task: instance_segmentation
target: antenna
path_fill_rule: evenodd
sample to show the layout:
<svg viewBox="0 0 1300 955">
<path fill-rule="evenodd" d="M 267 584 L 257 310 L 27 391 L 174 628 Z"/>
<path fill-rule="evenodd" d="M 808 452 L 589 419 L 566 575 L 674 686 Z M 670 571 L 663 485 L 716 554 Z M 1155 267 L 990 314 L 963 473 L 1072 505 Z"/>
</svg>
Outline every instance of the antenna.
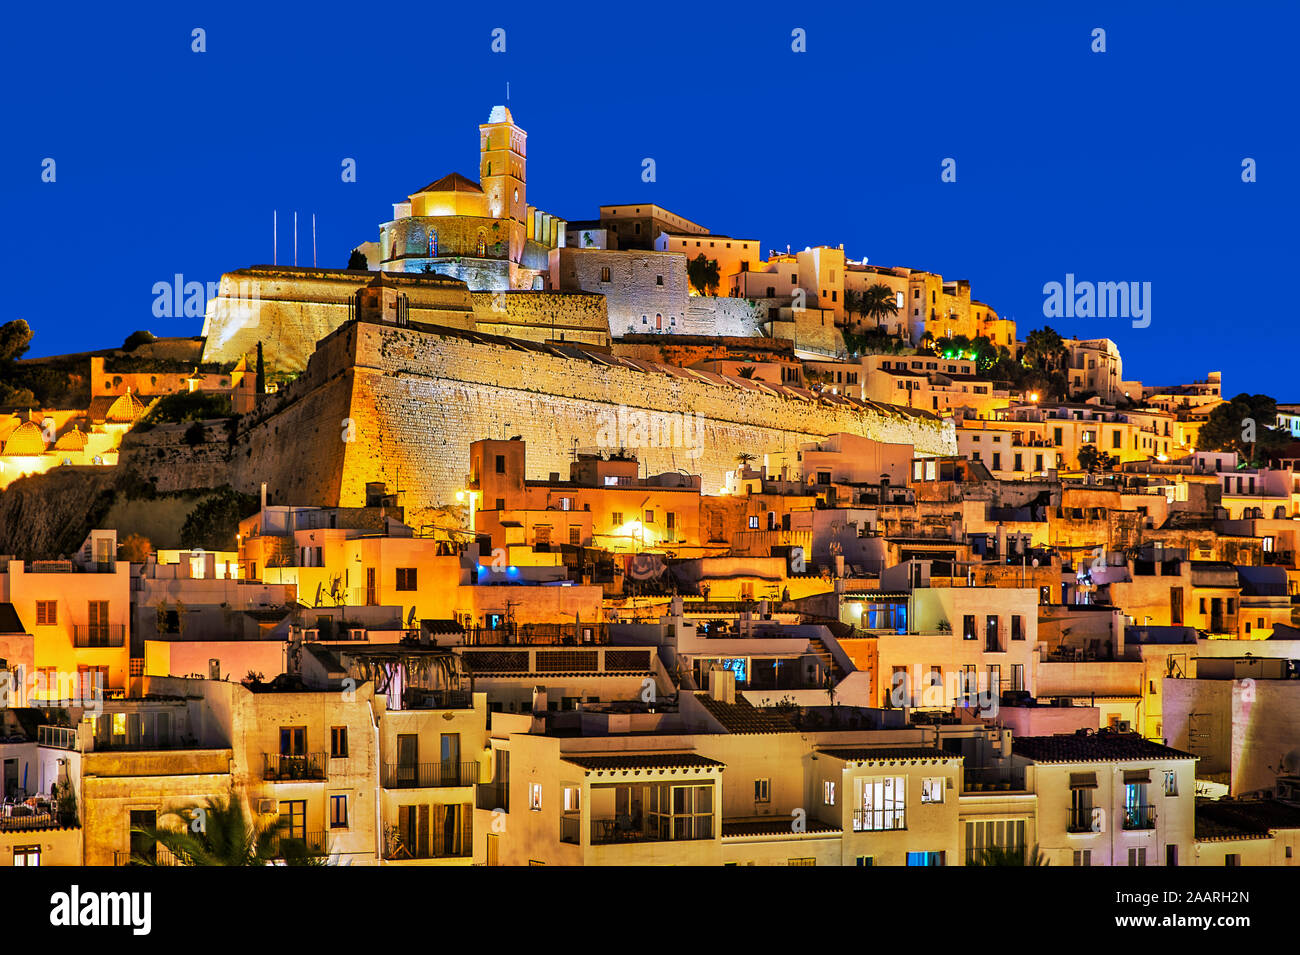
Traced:
<svg viewBox="0 0 1300 955">
<path fill-rule="evenodd" d="M 510 96 L 510 85 L 508 80 L 506 83 L 506 104 L 508 108 Z"/>
<path fill-rule="evenodd" d="M 312 240 L 313 262 L 313 268 L 317 267 L 317 254 L 316 231 L 316 216 L 314 212 L 312 215 Z"/>
<path fill-rule="evenodd" d="M 273 211 L 273 265 L 278 265 L 278 211 Z"/>
<path fill-rule="evenodd" d="M 294 213 L 294 228 L 293 259 L 293 263 L 296 268 L 297 265 L 297 253 L 298 231 L 298 215 L 296 211 Z"/>
</svg>

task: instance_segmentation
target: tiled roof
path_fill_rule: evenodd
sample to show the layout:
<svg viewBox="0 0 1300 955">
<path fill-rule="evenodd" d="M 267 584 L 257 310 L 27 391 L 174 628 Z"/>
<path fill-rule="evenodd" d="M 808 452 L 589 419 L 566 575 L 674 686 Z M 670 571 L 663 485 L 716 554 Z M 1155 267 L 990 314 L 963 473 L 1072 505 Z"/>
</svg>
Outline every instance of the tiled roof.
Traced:
<svg viewBox="0 0 1300 955">
<path fill-rule="evenodd" d="M 722 837 L 767 836 L 790 835 L 795 834 L 792 828 L 790 818 L 775 816 L 769 819 L 754 821 L 722 821 Z M 839 833 L 843 831 L 841 827 L 814 820 L 805 820 L 803 833 Z"/>
<path fill-rule="evenodd" d="M 584 756 L 580 755 L 568 755 L 563 757 L 564 761 L 591 770 L 644 769 L 694 769 L 715 767 L 723 768 L 726 764 L 692 753 L 649 753 L 645 754 L 617 754 Z"/>
<path fill-rule="evenodd" d="M 794 732 L 796 728 L 787 720 L 781 716 L 755 707 L 743 698 L 738 698 L 735 703 L 727 703 L 716 699 L 704 693 L 699 693 L 695 697 L 713 717 L 730 733 L 738 735 L 763 734 Z"/>
<path fill-rule="evenodd" d="M 451 192 L 480 193 L 484 192 L 480 186 L 459 173 L 452 172 L 430 183 L 411 195 L 436 192 Z"/>
<path fill-rule="evenodd" d="M 824 755 L 850 762 L 912 759 L 962 759 L 961 754 L 952 753 L 932 747 L 860 747 L 827 749 L 819 751 L 819 755 Z"/>
<path fill-rule="evenodd" d="M 1279 829 L 1300 829 L 1300 806 L 1274 799 L 1246 800 L 1224 800 L 1198 803 L 1195 808 L 1195 837 L 1199 840 L 1218 840 L 1267 837 L 1271 831 Z"/>
<path fill-rule="evenodd" d="M 1121 733 L 1105 730 L 1089 734 L 1060 734 L 1051 736 L 1021 737 L 1013 740 L 1013 753 L 1040 763 L 1101 762 L 1120 760 L 1195 759 L 1194 755 L 1144 739 L 1136 733 Z"/>
</svg>

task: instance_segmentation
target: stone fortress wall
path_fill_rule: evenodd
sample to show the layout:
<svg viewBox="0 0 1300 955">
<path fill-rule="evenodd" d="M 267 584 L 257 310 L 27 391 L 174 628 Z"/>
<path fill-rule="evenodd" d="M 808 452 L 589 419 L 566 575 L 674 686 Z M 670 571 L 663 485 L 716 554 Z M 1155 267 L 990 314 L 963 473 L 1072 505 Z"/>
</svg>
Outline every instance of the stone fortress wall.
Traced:
<svg viewBox="0 0 1300 955">
<path fill-rule="evenodd" d="M 844 431 L 888 442 L 913 444 L 918 454 L 954 454 L 956 447 L 952 425 L 926 413 L 885 406 L 779 396 L 752 385 L 713 382 L 680 370 L 663 371 L 572 348 L 556 348 L 447 328 L 421 327 L 354 321 L 322 340 L 304 375 L 243 422 L 231 466 L 240 489 L 252 492 L 264 480 L 277 503 L 361 505 L 368 481 L 382 481 L 397 492 L 411 524 L 422 525 L 439 505 L 455 503 L 455 491 L 464 489 L 469 469 L 469 444 L 477 439 L 519 436 L 529 444 L 529 463 L 533 478 L 557 472 L 566 477 L 574 448 L 620 447 L 622 436 L 607 434 L 620 407 L 686 420 L 681 439 L 671 446 L 633 447 L 645 474 L 677 470 L 702 474 L 705 492 L 717 494 L 740 453 L 793 452 L 799 445 Z"/>
</svg>

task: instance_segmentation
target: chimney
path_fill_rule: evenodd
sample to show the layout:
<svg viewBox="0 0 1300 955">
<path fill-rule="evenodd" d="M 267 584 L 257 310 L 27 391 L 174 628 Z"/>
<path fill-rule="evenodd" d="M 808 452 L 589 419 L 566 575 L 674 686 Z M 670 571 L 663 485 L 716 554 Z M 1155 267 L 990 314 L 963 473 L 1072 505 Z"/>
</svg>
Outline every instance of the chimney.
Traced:
<svg viewBox="0 0 1300 955">
<path fill-rule="evenodd" d="M 735 704 L 735 672 L 715 665 L 709 672 L 708 687 L 708 696 L 717 701 L 731 704 Z"/>
</svg>

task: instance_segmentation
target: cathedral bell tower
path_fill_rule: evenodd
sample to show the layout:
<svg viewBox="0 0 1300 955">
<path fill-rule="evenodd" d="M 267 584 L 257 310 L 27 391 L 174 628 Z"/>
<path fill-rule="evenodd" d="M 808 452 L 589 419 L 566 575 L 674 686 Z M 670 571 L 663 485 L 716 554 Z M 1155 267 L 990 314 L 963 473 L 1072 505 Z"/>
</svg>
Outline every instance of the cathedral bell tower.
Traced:
<svg viewBox="0 0 1300 955">
<path fill-rule="evenodd" d="M 480 125 L 480 185 L 487 198 L 488 215 L 500 221 L 504 235 L 497 241 L 508 242 L 509 261 L 516 266 L 521 261 L 526 233 L 526 132 L 515 124 L 508 107 L 498 105 L 492 108 L 488 123 Z"/>
</svg>

